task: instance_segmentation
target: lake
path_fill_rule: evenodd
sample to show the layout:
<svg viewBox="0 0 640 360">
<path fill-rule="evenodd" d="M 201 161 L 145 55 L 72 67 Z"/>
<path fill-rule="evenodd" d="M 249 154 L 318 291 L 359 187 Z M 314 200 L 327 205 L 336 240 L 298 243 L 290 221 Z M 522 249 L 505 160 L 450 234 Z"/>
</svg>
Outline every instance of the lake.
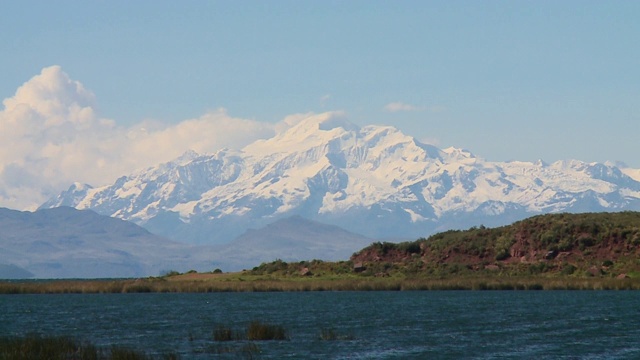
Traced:
<svg viewBox="0 0 640 360">
<path fill-rule="evenodd" d="M 43 335 L 67 335 L 102 346 L 119 345 L 157 355 L 172 352 L 180 354 L 183 359 L 237 358 L 282 359 L 457 359 L 461 358 L 488 359 L 532 358 L 541 359 L 623 359 L 640 358 L 640 292 L 631 291 L 417 291 L 413 292 L 313 292 L 279 293 L 136 294 L 0 295 L 0 336 L 18 336 L 36 332 Z M 217 342 L 213 340 L 213 331 L 221 325 L 242 331 L 253 320 L 284 326 L 290 339 L 286 341 L 245 341 Z M 339 340 L 320 340 L 322 329 L 334 331 Z"/>
</svg>

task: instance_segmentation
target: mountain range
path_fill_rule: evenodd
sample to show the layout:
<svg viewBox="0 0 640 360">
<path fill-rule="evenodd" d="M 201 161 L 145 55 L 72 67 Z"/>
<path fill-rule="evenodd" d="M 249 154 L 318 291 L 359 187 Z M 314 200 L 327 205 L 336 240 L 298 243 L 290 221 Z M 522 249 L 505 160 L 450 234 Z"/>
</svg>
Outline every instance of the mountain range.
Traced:
<svg viewBox="0 0 640 360">
<path fill-rule="evenodd" d="M 153 234 L 130 222 L 98 214 L 90 210 L 78 210 L 67 206 L 51 209 L 44 209 L 33 212 L 24 212 L 0 208 L 0 279 L 29 278 L 124 278 L 155 276 L 172 271 L 186 272 L 190 270 L 205 271 L 220 269 L 227 271 L 236 271 L 278 259 L 293 261 L 317 258 L 334 261 L 348 259 L 354 252 L 374 241 L 359 235 L 350 233 L 335 226 L 322 224 L 298 217 L 282 219 L 261 229 L 250 229 L 230 243 L 222 246 L 197 246 L 171 241 Z"/>
<path fill-rule="evenodd" d="M 193 255 L 198 253 L 191 246 L 171 241 L 152 234 L 139 226 L 123 220 L 100 215 L 88 210 L 81 211 L 66 207 L 33 212 L 24 212 L 0 208 L 0 263 L 1 267 L 0 278 L 30 277 L 45 278 L 60 278 L 79 277 L 98 278 L 131 277 L 154 275 L 176 268 L 183 268 L 186 261 L 193 262 L 195 267 L 201 264 Z"/>
<path fill-rule="evenodd" d="M 260 229 L 276 221 L 296 216 L 322 223 L 338 226 L 350 232 L 374 239 L 413 239 L 449 229 L 463 229 L 478 225 L 499 226 L 540 213 L 640 210 L 640 170 L 613 163 L 591 163 L 575 160 L 558 161 L 553 163 L 516 161 L 504 162 L 487 161 L 464 149 L 452 148 L 442 149 L 419 141 L 390 126 L 356 126 L 335 112 L 308 117 L 290 125 L 271 138 L 257 141 L 239 150 L 222 149 L 212 154 L 200 154 L 190 151 L 175 160 L 120 177 L 115 183 L 98 187 L 77 183 L 42 205 L 41 209 L 68 206 L 134 222 L 153 233 L 182 243 L 217 245 L 226 244 L 242 235 L 250 228 Z"/>
</svg>

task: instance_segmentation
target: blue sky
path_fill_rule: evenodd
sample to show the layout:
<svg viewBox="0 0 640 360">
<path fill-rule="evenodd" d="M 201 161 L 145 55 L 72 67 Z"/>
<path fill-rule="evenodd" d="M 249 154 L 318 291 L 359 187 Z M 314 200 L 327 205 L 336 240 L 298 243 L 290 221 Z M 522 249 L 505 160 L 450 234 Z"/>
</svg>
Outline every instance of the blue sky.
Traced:
<svg viewBox="0 0 640 360">
<path fill-rule="evenodd" d="M 639 169 L 640 151 L 640 2 L 634 1 L 66 1 L 24 1 L 4 2 L 0 7 L 0 98 L 11 98 L 21 85 L 50 65 L 59 65 L 69 77 L 80 82 L 95 95 L 95 111 L 121 126 L 131 126 L 149 118 L 172 125 L 223 107 L 232 117 L 272 123 L 294 113 L 344 111 L 355 124 L 392 124 L 408 134 L 443 147 L 463 147 L 488 160 L 554 161 L 568 158 L 589 161 L 619 160 Z"/>
</svg>

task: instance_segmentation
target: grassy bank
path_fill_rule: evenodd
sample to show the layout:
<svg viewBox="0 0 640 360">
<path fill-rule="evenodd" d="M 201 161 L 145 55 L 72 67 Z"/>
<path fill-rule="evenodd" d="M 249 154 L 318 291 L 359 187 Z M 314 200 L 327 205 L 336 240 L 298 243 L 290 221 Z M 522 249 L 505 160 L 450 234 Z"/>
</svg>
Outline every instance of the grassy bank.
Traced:
<svg viewBox="0 0 640 360">
<path fill-rule="evenodd" d="M 640 290 L 640 212 L 616 213 L 552 214 L 535 216 L 510 225 L 492 229 L 482 226 L 463 231 L 453 230 L 433 235 L 426 239 L 400 243 L 376 242 L 355 253 L 349 260 L 332 262 L 319 260 L 291 262 L 276 260 L 239 273 L 223 273 L 219 268 L 210 273 L 199 273 L 192 271 L 182 274 L 172 271 L 163 276 L 138 279 L 104 280 L 73 280 L 0 282 L 0 294 L 43 293 L 133 293 L 155 292 L 174 293 L 289 291 L 468 290 Z"/>
<path fill-rule="evenodd" d="M 0 282 L 0 294 L 53 294 L 76 293 L 80 294 L 101 293 L 197 293 L 220 292 L 268 292 L 337 291 L 401 291 L 424 290 L 640 290 L 640 279 L 636 278 L 621 279 L 604 277 L 581 278 L 577 277 L 507 276 L 455 276 L 434 278 L 426 277 L 363 277 L 348 275 L 341 277 L 284 277 L 257 275 L 249 275 L 245 273 L 232 273 L 200 278 L 196 280 L 180 277 L 110 280 L 65 280 L 10 282 Z"/>
</svg>

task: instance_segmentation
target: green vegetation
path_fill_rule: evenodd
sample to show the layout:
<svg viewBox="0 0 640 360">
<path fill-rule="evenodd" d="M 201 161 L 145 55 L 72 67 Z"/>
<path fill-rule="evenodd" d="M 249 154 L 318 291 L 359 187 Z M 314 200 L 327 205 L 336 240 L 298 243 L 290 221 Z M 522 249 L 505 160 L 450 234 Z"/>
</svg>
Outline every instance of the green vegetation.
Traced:
<svg viewBox="0 0 640 360">
<path fill-rule="evenodd" d="M 213 339 L 216 341 L 234 341 L 245 340 L 254 341 L 277 340 L 289 340 L 286 331 L 282 326 L 262 322 L 255 320 L 257 321 L 252 321 L 244 332 L 232 329 L 231 327 L 224 325 L 220 325 L 213 331 Z"/>
<path fill-rule="evenodd" d="M 258 355 L 260 352 L 260 348 L 254 343 L 245 343 L 238 345 L 216 345 L 210 346 L 202 351 L 203 353 L 214 354 L 233 354 L 234 358 L 239 359 L 252 359 L 259 358 Z"/>
<path fill-rule="evenodd" d="M 154 358 L 145 354 L 145 353 L 117 346 L 113 346 L 108 349 L 99 349 L 95 346 L 89 343 L 81 343 L 69 337 L 60 336 L 44 337 L 32 334 L 24 337 L 0 338 L 0 359 L 5 360 L 39 359 L 58 360 L 67 360 L 71 359 L 76 360 L 150 360 Z M 161 359 L 180 359 L 177 354 L 172 353 L 161 356 Z"/>
<path fill-rule="evenodd" d="M 495 274 L 483 272 L 476 274 L 432 276 L 406 276 L 396 275 L 383 277 L 355 274 L 351 274 L 340 277 L 333 276 L 304 278 L 297 276 L 286 277 L 270 276 L 253 276 L 242 273 L 228 274 L 221 278 L 193 281 L 174 279 L 167 280 L 147 279 L 141 280 L 149 283 L 144 289 L 159 293 L 199 293 L 222 292 L 290 292 L 321 291 L 403 291 L 426 290 L 521 290 L 534 289 L 557 290 L 640 290 L 640 272 L 626 273 L 627 277 L 620 279 L 610 276 L 594 276 L 586 272 L 576 271 L 572 276 L 559 276 L 546 274 L 530 275 L 505 275 L 496 270 Z M 96 293 L 127 293 L 140 288 L 127 286 L 134 280 L 125 280 L 113 281 L 117 284 L 98 280 L 74 280 L 72 281 L 61 281 L 6 283 L 0 283 L 0 294 L 52 294 L 75 293 L 81 294 Z"/>
<path fill-rule="evenodd" d="M 354 254 L 349 260 L 333 262 L 318 260 L 287 262 L 280 260 L 262 264 L 246 271 L 235 273 L 224 273 L 218 269 L 208 273 L 189 272 L 184 275 L 172 270 L 160 277 L 120 280 L 79 280 L 0 282 L 0 294 L 41 293 L 118 293 L 141 292 L 213 292 L 236 291 L 337 291 L 471 289 L 487 290 L 492 289 L 640 289 L 640 212 L 621 212 L 617 213 L 558 214 L 535 216 L 510 225 L 496 228 L 474 227 L 466 231 L 452 230 L 414 241 L 398 243 L 376 242 Z"/>
<path fill-rule="evenodd" d="M 218 344 L 208 347 L 207 352 L 217 354 L 234 353 L 236 357 L 251 358 L 260 352 L 258 346 L 252 341 L 283 340 L 289 339 L 283 326 L 265 323 L 258 321 L 252 321 L 245 331 L 235 330 L 229 326 L 225 325 L 218 325 L 213 332 L 213 340 L 219 343 L 235 342 L 237 344 L 231 345 L 222 345 Z M 239 344 L 236 342 L 244 342 Z"/>
<path fill-rule="evenodd" d="M 238 337 L 234 331 L 229 327 L 220 325 L 214 330 L 213 335 L 213 339 L 216 341 L 229 341 L 238 340 Z"/>
<path fill-rule="evenodd" d="M 257 340 L 261 341 L 268 340 L 289 340 L 285 330 L 282 326 L 269 324 L 258 321 L 254 321 L 249 324 L 247 331 L 247 340 Z"/>
<path fill-rule="evenodd" d="M 119 346 L 112 346 L 105 348 L 99 348 L 89 342 L 81 342 L 67 336 L 42 336 L 35 334 L 31 334 L 21 337 L 8 337 L 0 338 L 0 360 L 44 359 L 53 360 L 149 360 L 157 359 L 174 360 L 181 358 L 177 353 L 170 353 L 155 357 L 138 350 Z M 255 320 L 249 323 L 244 331 L 233 330 L 227 326 L 218 326 L 213 333 L 214 343 L 210 343 L 203 347 L 193 349 L 193 353 L 220 354 L 231 354 L 236 358 L 254 358 L 261 351 L 254 342 L 259 341 L 290 340 L 283 326 L 263 322 Z M 195 337 L 190 332 L 188 340 L 193 341 Z M 222 342 L 229 343 L 221 346 Z"/>
<path fill-rule="evenodd" d="M 382 271 L 386 274 L 402 273 L 406 275 L 435 276 L 467 276 L 485 273 L 497 276 L 578 276 L 587 272 L 592 275 L 612 277 L 634 273 L 640 270 L 639 256 L 640 234 L 640 212 L 621 212 L 617 213 L 555 214 L 535 216 L 510 225 L 491 229 L 481 226 L 464 231 L 456 230 L 448 231 L 407 243 L 375 243 L 355 254 L 351 260 L 371 268 L 369 274 Z M 601 272 L 592 271 L 595 266 Z"/>
</svg>

